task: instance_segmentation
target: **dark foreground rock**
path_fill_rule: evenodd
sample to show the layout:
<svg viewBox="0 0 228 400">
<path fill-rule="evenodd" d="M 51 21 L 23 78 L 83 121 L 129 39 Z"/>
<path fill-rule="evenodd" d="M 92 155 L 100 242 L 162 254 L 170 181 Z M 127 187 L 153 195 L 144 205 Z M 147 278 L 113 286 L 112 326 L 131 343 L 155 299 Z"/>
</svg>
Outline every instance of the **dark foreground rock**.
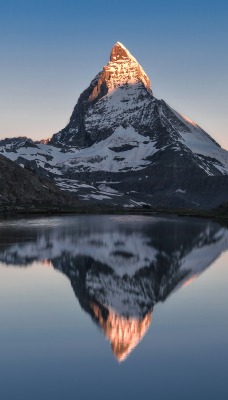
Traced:
<svg viewBox="0 0 228 400">
<path fill-rule="evenodd" d="M 56 210 L 63 208 L 77 206 L 79 200 L 62 191 L 50 180 L 41 177 L 36 174 L 21 167 L 12 161 L 1 155 L 0 156 L 0 211 L 21 210 L 19 209 L 27 211 L 38 208 L 47 210 L 52 208 Z"/>
</svg>

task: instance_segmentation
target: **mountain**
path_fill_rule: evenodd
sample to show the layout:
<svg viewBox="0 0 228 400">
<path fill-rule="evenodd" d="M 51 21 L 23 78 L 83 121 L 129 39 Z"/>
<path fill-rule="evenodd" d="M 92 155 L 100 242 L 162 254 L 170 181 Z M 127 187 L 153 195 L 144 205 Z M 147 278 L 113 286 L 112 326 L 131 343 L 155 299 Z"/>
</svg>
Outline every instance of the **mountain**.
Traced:
<svg viewBox="0 0 228 400">
<path fill-rule="evenodd" d="M 146 333 L 152 321 L 152 314 L 155 310 L 156 304 L 167 300 L 170 295 L 199 277 L 228 247 L 228 230 L 216 223 L 209 221 L 178 219 L 170 219 L 145 217 L 107 216 L 81 217 L 52 218 L 49 225 L 43 224 L 41 220 L 29 220 L 22 225 L 12 225 L 7 227 L 4 223 L 0 224 L 0 234 L 3 239 L 0 250 L 0 262 L 6 265 L 23 266 L 30 266 L 35 262 L 39 262 L 61 272 L 70 280 L 72 288 L 82 308 L 102 330 L 110 342 L 115 356 L 119 361 L 123 361 L 138 344 Z"/>
<path fill-rule="evenodd" d="M 28 206 L 30 210 L 41 207 L 43 209 L 57 208 L 72 205 L 73 200 L 75 204 L 77 201 L 67 194 L 62 192 L 51 180 L 40 176 L 31 171 L 24 169 L 20 166 L 0 154 L 0 210 L 6 211 L 9 210 L 25 210 Z"/>
<path fill-rule="evenodd" d="M 23 166 L 28 164 L 40 174 L 45 174 L 52 178 L 61 189 L 77 193 L 80 199 L 93 202 L 103 202 L 125 206 L 155 206 L 190 208 L 214 208 L 228 200 L 228 152 L 220 147 L 218 143 L 194 122 L 174 110 L 163 100 L 156 99 L 153 95 L 149 78 L 138 62 L 122 44 L 117 42 L 112 49 L 109 61 L 91 82 L 89 86 L 80 96 L 71 116 L 69 124 L 61 131 L 53 135 L 49 141 L 35 142 L 25 138 L 6 139 L 0 142 L 0 152 Z"/>
</svg>

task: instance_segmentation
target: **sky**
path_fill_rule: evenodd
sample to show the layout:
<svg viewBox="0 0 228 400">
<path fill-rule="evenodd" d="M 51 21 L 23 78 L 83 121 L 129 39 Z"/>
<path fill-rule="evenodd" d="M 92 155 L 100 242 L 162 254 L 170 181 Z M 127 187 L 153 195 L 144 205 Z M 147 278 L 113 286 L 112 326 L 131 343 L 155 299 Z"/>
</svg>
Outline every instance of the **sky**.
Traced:
<svg viewBox="0 0 228 400">
<path fill-rule="evenodd" d="M 221 146 L 228 149 L 227 107 L 228 99 L 228 2 L 220 0 L 214 1 L 206 0 L 140 0 L 107 1 L 101 0 L 0 0 L 0 138 L 19 136 L 28 136 L 35 140 L 52 136 L 66 125 L 81 92 L 88 87 L 89 83 L 108 61 L 112 46 L 118 41 L 124 44 L 139 62 L 147 73 L 150 79 L 155 97 L 164 99 L 168 104 L 197 123 L 218 141 Z"/>
</svg>

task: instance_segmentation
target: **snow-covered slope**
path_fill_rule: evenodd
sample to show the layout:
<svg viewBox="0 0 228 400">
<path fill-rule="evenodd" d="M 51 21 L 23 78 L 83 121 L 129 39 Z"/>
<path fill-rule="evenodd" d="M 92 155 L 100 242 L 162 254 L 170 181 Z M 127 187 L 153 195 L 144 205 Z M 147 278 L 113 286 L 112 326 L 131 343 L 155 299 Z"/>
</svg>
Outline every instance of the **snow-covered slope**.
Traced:
<svg viewBox="0 0 228 400">
<path fill-rule="evenodd" d="M 203 130 L 191 120 L 172 109 L 165 101 L 156 99 L 153 95 L 148 77 L 138 62 L 122 44 L 117 42 L 112 49 L 109 62 L 94 78 L 87 89 L 81 94 L 71 116 L 69 124 L 47 142 L 33 142 L 24 138 L 7 139 L 0 142 L 0 153 L 22 165 L 36 170 L 41 174 L 47 174 L 53 178 L 61 189 L 76 192 L 83 200 L 104 201 L 111 203 L 126 205 L 140 204 L 188 207 L 213 207 L 228 200 L 228 152 L 224 150 Z M 108 194 L 99 189 L 100 181 L 113 190 Z M 119 194 L 117 200 L 114 193 Z"/>
</svg>

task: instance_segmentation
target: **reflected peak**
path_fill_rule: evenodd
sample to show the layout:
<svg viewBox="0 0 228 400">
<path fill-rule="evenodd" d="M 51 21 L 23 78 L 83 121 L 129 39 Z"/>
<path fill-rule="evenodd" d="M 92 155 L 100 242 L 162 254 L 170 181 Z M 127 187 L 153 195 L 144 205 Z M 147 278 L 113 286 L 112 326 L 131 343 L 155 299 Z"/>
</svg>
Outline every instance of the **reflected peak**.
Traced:
<svg viewBox="0 0 228 400">
<path fill-rule="evenodd" d="M 119 362 L 123 362 L 128 356 L 135 348 L 140 342 L 146 333 L 151 323 L 152 319 L 152 312 L 148 312 L 143 319 L 131 318 L 124 317 L 119 315 L 112 310 L 108 310 L 108 314 L 107 318 L 105 318 L 100 307 L 97 304 L 91 303 L 90 306 L 94 316 L 107 337 L 111 344 L 112 349 L 115 356 Z"/>
</svg>

